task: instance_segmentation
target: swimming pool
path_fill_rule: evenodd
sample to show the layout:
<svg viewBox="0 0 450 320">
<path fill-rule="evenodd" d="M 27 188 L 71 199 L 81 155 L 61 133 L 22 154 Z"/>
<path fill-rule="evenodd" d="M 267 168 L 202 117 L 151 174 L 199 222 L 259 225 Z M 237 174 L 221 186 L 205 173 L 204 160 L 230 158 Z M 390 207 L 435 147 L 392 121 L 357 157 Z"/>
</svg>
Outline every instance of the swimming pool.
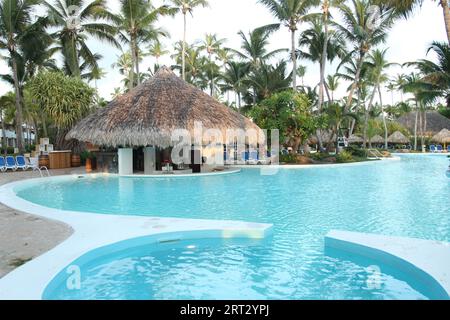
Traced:
<svg viewBox="0 0 450 320">
<path fill-rule="evenodd" d="M 183 241 L 162 246 L 141 246 L 97 259 L 82 266 L 82 290 L 69 291 L 62 283 L 44 297 L 50 299 L 214 299 L 220 298 L 271 299 L 417 299 L 434 298 L 421 284 L 398 271 L 365 259 L 324 251 L 323 237 L 332 229 L 336 229 L 446 241 L 450 241 L 450 211 L 447 204 L 450 191 L 449 179 L 444 175 L 449 161 L 443 156 L 409 156 L 397 161 L 342 167 L 316 168 L 300 170 L 281 169 L 275 176 L 261 176 L 258 169 L 244 169 L 240 174 L 179 179 L 161 178 L 152 179 L 124 178 L 113 176 L 77 179 L 66 181 L 50 180 L 44 189 L 31 186 L 16 188 L 17 195 L 27 201 L 56 209 L 106 214 L 240 220 L 273 224 L 273 236 L 262 241 L 236 240 L 209 240 Z M 368 266 L 377 265 L 380 269 L 381 286 L 376 288 L 368 286 Z"/>
</svg>

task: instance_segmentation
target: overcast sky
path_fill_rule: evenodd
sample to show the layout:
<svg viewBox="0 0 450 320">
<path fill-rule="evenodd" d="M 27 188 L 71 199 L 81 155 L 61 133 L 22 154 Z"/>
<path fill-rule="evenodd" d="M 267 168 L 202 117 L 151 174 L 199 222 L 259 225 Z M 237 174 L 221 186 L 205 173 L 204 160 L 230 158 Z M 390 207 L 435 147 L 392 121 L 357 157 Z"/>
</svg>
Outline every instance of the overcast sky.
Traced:
<svg viewBox="0 0 450 320">
<path fill-rule="evenodd" d="M 259 4 L 254 0 L 210 0 L 210 8 L 196 8 L 193 18 L 188 17 L 188 30 L 187 41 L 191 43 L 196 40 L 204 38 L 205 33 L 216 33 L 221 38 L 227 38 L 227 47 L 240 48 L 240 39 L 237 34 L 238 30 L 248 31 L 266 24 L 275 23 L 274 19 L 265 7 Z M 388 59 L 393 62 L 402 63 L 426 57 L 426 51 L 429 45 L 433 40 L 446 41 L 446 37 L 442 10 L 438 5 L 438 1 L 425 0 L 422 9 L 417 11 L 409 20 L 399 20 L 389 34 L 387 42 L 383 47 L 388 49 Z M 117 70 L 112 69 L 111 65 L 116 61 L 121 52 L 95 40 L 89 40 L 92 51 L 102 54 L 104 58 L 100 62 L 101 67 L 107 72 L 106 78 L 98 82 L 99 93 L 107 100 L 111 99 L 111 94 L 116 87 L 122 86 L 121 77 Z M 174 42 L 182 39 L 183 21 L 181 15 L 174 18 L 164 18 L 157 24 L 170 32 L 170 38 L 162 41 L 170 51 Z M 283 28 L 271 37 L 270 49 L 287 48 L 290 44 L 290 35 L 287 29 Z M 299 63 L 307 66 L 307 75 L 305 79 L 306 84 L 314 86 L 319 82 L 318 67 L 306 60 Z M 119 5 L 119 0 L 106 0 L 111 11 L 117 12 Z M 145 70 L 155 62 L 153 58 L 148 57 L 143 60 L 141 70 Z M 5 82 L 0 82 L 0 95 L 12 89 Z M 173 64 L 169 55 L 160 59 L 161 63 L 169 65 Z M 407 72 L 395 66 L 389 71 L 393 76 L 400 72 Z M 5 64 L 0 62 L 0 74 L 9 72 Z M 342 85 L 337 96 L 345 94 L 346 85 Z M 326 73 L 335 73 L 334 67 L 329 67 Z M 385 93 L 385 97 L 390 104 L 391 94 Z M 163 1 L 154 1 L 155 5 L 161 4 Z M 399 94 L 393 98 L 398 99 Z M 279 58 L 287 58 L 285 55 Z M 333 12 L 334 16 L 339 16 Z"/>
</svg>

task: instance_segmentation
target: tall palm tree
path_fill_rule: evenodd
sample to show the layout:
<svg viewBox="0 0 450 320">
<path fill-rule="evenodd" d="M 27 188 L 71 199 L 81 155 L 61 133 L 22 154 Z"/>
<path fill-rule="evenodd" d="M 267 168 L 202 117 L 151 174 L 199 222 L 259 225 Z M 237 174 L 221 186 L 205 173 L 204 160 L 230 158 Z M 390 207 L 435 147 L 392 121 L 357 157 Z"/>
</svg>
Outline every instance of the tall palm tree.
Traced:
<svg viewBox="0 0 450 320">
<path fill-rule="evenodd" d="M 119 73 L 124 76 L 123 82 L 125 86 L 128 90 L 132 90 L 134 86 L 134 72 L 133 63 L 130 52 L 126 52 L 117 57 L 117 61 L 110 66 L 114 69 L 118 69 Z"/>
<path fill-rule="evenodd" d="M 356 73 L 351 87 L 350 88 L 345 108 L 349 109 L 352 103 L 354 93 L 357 88 L 359 82 L 363 64 L 367 54 L 371 48 L 385 41 L 387 35 L 386 31 L 392 25 L 394 16 L 392 10 L 387 10 L 381 7 L 379 17 L 375 18 L 373 14 L 373 3 L 369 0 L 350 0 L 350 6 L 344 2 L 336 5 L 343 17 L 344 24 L 336 24 L 339 30 L 354 47 L 348 56 L 355 56 L 356 66 Z"/>
<path fill-rule="evenodd" d="M 45 19 L 39 19 L 33 21 L 32 13 L 36 5 L 41 2 L 37 0 L 1 0 L 0 5 L 0 50 L 5 50 L 8 54 L 7 58 L 12 71 L 12 81 L 15 93 L 16 121 L 16 133 L 19 151 L 23 153 L 24 149 L 23 130 L 22 126 L 23 122 L 23 94 L 21 87 L 19 76 L 19 60 L 23 62 L 35 60 L 35 56 L 44 52 L 48 44 L 46 39 L 47 35 L 44 31 Z"/>
<path fill-rule="evenodd" d="M 402 90 L 407 93 L 411 93 L 414 97 L 413 99 L 415 104 L 416 110 L 415 124 L 414 131 L 414 149 L 417 150 L 417 139 L 419 119 L 420 113 L 424 110 L 425 106 L 436 98 L 436 92 L 433 91 L 429 83 L 422 81 L 423 76 L 416 73 L 413 73 L 405 77 L 405 82 L 402 87 Z M 420 131 L 423 131 L 422 127 Z"/>
<path fill-rule="evenodd" d="M 165 49 L 161 42 L 157 41 L 153 43 L 152 43 L 149 49 L 149 54 L 154 57 L 155 57 L 156 60 L 156 64 L 159 65 L 159 59 L 164 56 L 170 53 L 170 51 Z"/>
<path fill-rule="evenodd" d="M 437 63 L 426 59 L 421 59 L 416 62 L 410 63 L 407 65 L 413 65 L 417 67 L 424 76 L 422 80 L 429 83 L 433 85 L 433 90 L 440 92 L 442 96 L 446 98 L 448 107 L 450 104 L 450 47 L 447 43 L 433 42 L 427 52 L 433 51 L 437 57 Z"/>
<path fill-rule="evenodd" d="M 269 25 L 258 28 L 246 34 L 241 30 L 238 34 L 241 38 L 241 46 L 240 50 L 229 49 L 244 61 L 249 64 L 249 69 L 251 72 L 255 72 L 264 64 L 279 53 L 287 51 L 286 49 L 279 49 L 271 51 L 268 50 L 269 40 L 270 35 L 278 28 L 278 25 Z M 253 95 L 254 99 L 253 104 L 256 104 L 256 89 L 254 86 L 253 91 Z"/>
<path fill-rule="evenodd" d="M 82 60 L 93 68 L 98 68 L 96 56 L 91 51 L 87 44 L 87 37 L 90 36 L 99 39 L 119 48 L 120 46 L 114 37 L 117 29 L 112 25 L 113 16 L 106 8 L 106 0 L 95 0 L 91 1 L 81 0 L 57 0 L 54 5 L 48 1 L 44 2 L 47 8 L 49 21 L 53 31 L 52 36 L 59 41 L 59 47 L 63 56 L 65 68 L 68 75 L 81 77 L 81 70 Z"/>
<path fill-rule="evenodd" d="M 132 78 L 130 82 L 134 84 L 134 74 L 136 74 L 137 85 L 141 84 L 140 64 L 141 58 L 139 49 L 142 43 L 159 42 L 159 38 L 168 36 L 168 32 L 161 28 L 156 27 L 155 24 L 161 16 L 173 15 L 175 11 L 166 5 L 155 7 L 147 0 L 120 0 L 120 13 L 114 16 L 115 23 L 118 29 L 119 38 L 121 42 L 129 46 L 134 72 L 131 74 Z"/>
<path fill-rule="evenodd" d="M 249 64 L 242 62 L 229 61 L 222 76 L 222 79 L 224 83 L 222 86 L 222 91 L 233 91 L 236 96 L 236 103 L 239 109 L 241 108 L 242 104 L 242 95 L 246 88 L 245 79 L 249 71 Z"/>
<path fill-rule="evenodd" d="M 366 146 L 368 140 L 367 131 L 368 118 L 374 101 L 375 95 L 378 93 L 380 101 L 381 111 L 383 120 L 384 130 L 385 149 L 389 148 L 388 147 L 388 131 L 384 109 L 382 102 L 381 86 L 384 82 L 388 80 L 388 75 L 384 73 L 388 68 L 394 65 L 398 65 L 395 63 L 390 63 L 386 57 L 387 49 L 382 50 L 376 49 L 369 55 L 367 63 L 368 70 L 369 76 L 373 86 L 373 92 L 368 106 L 366 110 L 366 114 L 364 128 L 364 145 Z"/>
<path fill-rule="evenodd" d="M 334 93 L 338 88 L 340 83 L 339 82 L 339 77 L 336 75 L 328 75 L 327 77 L 326 84 L 325 88 L 330 92 L 329 99 L 330 103 L 334 102 Z"/>
<path fill-rule="evenodd" d="M 401 101 L 403 104 L 404 100 L 404 94 L 403 96 L 404 91 L 402 89 L 406 82 L 406 76 L 403 74 L 397 74 L 393 81 L 396 87 L 396 89 L 400 91 L 401 97 Z"/>
<path fill-rule="evenodd" d="M 214 81 L 215 77 L 213 76 L 218 73 L 213 70 L 217 69 L 215 64 L 213 60 L 213 56 L 216 55 L 226 41 L 225 39 L 219 39 L 216 34 L 206 34 L 204 39 L 200 45 L 199 49 L 206 51 L 208 58 L 209 69 L 210 83 L 210 95 L 214 97 Z"/>
<path fill-rule="evenodd" d="M 407 18 L 418 8 L 422 6 L 424 0 L 377 0 L 376 2 L 387 5 L 396 9 L 396 11 L 404 17 Z M 449 4 L 447 0 L 434 0 L 439 3 L 442 8 L 448 42 L 450 45 L 450 15 Z"/>
<path fill-rule="evenodd" d="M 298 29 L 300 23 L 308 19 L 308 11 L 313 7 L 318 5 L 319 0 L 259 0 L 259 2 L 267 7 L 270 11 L 280 22 L 279 27 L 283 25 L 288 28 L 291 33 L 291 60 L 293 64 L 292 83 L 292 87 L 294 91 L 297 89 L 297 69 L 296 40 L 296 32 Z"/>
<path fill-rule="evenodd" d="M 184 25 L 183 35 L 182 48 L 182 64 L 181 68 L 182 76 L 183 80 L 186 80 L 186 52 L 186 44 L 187 22 L 187 14 L 190 13 L 193 17 L 193 10 L 198 7 L 207 7 L 209 4 L 207 0 L 170 0 L 170 1 L 177 11 L 183 13 Z"/>
</svg>

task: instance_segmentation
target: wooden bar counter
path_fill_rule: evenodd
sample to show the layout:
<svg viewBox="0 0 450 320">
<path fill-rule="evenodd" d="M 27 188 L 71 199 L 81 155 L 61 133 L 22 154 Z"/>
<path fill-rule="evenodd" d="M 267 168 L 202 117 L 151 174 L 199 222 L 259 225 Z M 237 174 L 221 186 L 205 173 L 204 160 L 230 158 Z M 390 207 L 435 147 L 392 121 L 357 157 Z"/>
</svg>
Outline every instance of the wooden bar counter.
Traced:
<svg viewBox="0 0 450 320">
<path fill-rule="evenodd" d="M 62 169 L 71 168 L 71 150 L 66 150 L 64 151 L 55 151 L 49 152 L 49 169 Z"/>
</svg>

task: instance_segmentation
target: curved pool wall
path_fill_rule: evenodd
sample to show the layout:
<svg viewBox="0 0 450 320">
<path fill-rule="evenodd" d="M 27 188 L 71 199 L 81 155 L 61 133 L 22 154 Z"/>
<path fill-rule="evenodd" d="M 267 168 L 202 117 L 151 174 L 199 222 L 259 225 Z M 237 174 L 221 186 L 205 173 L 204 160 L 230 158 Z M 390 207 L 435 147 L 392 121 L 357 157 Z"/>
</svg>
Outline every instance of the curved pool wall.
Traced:
<svg viewBox="0 0 450 320">
<path fill-rule="evenodd" d="M 19 181 L 0 186 L 0 202 L 13 209 L 65 223 L 73 228 L 74 232 L 67 240 L 46 253 L 28 262 L 0 279 L 0 300 L 39 300 L 43 298 L 44 290 L 53 279 L 73 261 L 87 254 L 93 250 L 132 239 L 149 237 L 157 242 L 173 239 L 174 234 L 181 239 L 211 237 L 253 239 L 262 239 L 272 234 L 272 224 L 224 220 L 189 219 L 110 215 L 60 210 L 35 204 L 17 196 L 15 190 L 27 186 L 41 186 L 50 180 L 55 181 L 73 181 L 81 177 L 88 178 L 106 176 L 102 174 L 87 175 L 60 176 L 49 178 L 41 178 Z"/>
<path fill-rule="evenodd" d="M 8 299 L 25 299 L 29 298 L 33 299 L 42 298 L 42 291 L 56 275 L 60 273 L 69 263 L 89 253 L 92 249 L 103 247 L 119 241 L 125 241 L 131 238 L 136 238 L 136 232 L 129 232 L 128 235 L 121 235 L 122 239 L 103 241 L 94 241 L 89 245 L 85 244 L 83 250 L 74 252 L 70 257 L 65 254 L 80 242 L 86 241 L 86 235 L 95 237 L 99 230 L 99 226 L 105 226 L 105 221 L 110 220 L 111 216 L 95 214 L 90 213 L 87 220 L 86 213 L 64 211 L 63 215 L 61 210 L 44 207 L 29 202 L 17 197 L 13 190 L 17 187 L 23 186 L 28 182 L 21 182 L 0 187 L 0 200 L 9 206 L 19 210 L 66 222 L 75 229 L 75 234 L 67 241 L 50 252 L 28 263 L 10 274 L 6 277 L 0 280 L 0 297 Z M 113 216 L 114 224 L 121 223 L 125 227 L 131 228 L 142 227 L 142 222 L 146 219 L 147 228 L 152 222 L 148 220 L 161 219 L 160 221 L 169 220 L 166 218 L 152 218 Z M 261 226 L 256 233 L 261 237 L 267 235 L 271 229 L 268 225 L 251 224 L 251 227 Z M 25 274 L 36 273 L 43 274 L 43 280 L 37 283 L 32 281 Z M 28 288 L 31 294 L 24 294 L 23 290 L 17 290 L 23 284 L 23 288 L 27 290 L 26 280 L 29 282 Z M 35 179 L 32 184 L 37 185 L 48 180 L 42 179 Z M 57 180 L 74 179 L 78 176 L 73 177 L 59 177 L 51 178 Z M 182 221 L 181 226 L 191 219 L 176 219 L 174 221 Z M 143 235 L 141 230 L 142 237 L 148 236 L 149 233 L 147 229 Z M 212 222 L 208 221 L 200 228 L 208 228 L 207 224 Z M 243 228 L 247 230 L 244 234 L 248 235 L 249 225 Z M 139 223 L 130 223 L 130 220 L 139 220 Z M 50 266 L 49 272 L 46 272 L 46 266 Z M 55 258 L 58 263 L 50 263 Z M 89 225 L 94 228 L 85 228 Z M 359 166 L 362 164 L 356 164 L 353 166 Z M 366 163 L 363 165 L 370 165 L 370 163 Z M 227 222 L 232 224 L 237 222 Z M 346 167 L 353 165 L 344 165 Z M 213 224 L 218 221 L 212 221 Z M 126 219 L 127 223 L 123 224 Z M 24 281 L 20 280 L 24 277 Z M 98 223 L 100 219 L 102 222 Z M 242 231 L 242 224 L 240 227 Z"/>
<path fill-rule="evenodd" d="M 158 249 L 158 246 L 167 245 L 174 243 L 181 243 L 187 241 L 194 241 L 200 239 L 249 239 L 253 238 L 245 234 L 239 235 L 236 233 L 232 235 L 226 233 L 222 230 L 204 230 L 198 231 L 174 232 L 140 237 L 126 240 L 99 248 L 92 250 L 73 261 L 57 274 L 46 287 L 42 295 L 42 299 L 47 300 L 54 300 L 60 298 L 54 294 L 63 287 L 65 287 L 72 274 L 69 268 L 75 266 L 79 271 L 83 270 L 86 266 L 94 264 L 100 260 L 105 259 L 109 256 L 114 258 L 116 256 L 122 254 L 127 251 L 142 247 L 147 252 L 151 252 Z M 259 237 L 252 241 L 259 241 Z"/>
<path fill-rule="evenodd" d="M 400 270 L 409 276 L 419 280 L 423 287 L 433 299 L 439 299 L 446 300 L 450 299 L 450 243 L 447 243 L 417 239 L 385 236 L 333 230 L 326 235 L 325 240 L 325 251 L 334 250 L 361 257 L 365 257 L 392 267 L 396 270 Z"/>
</svg>

